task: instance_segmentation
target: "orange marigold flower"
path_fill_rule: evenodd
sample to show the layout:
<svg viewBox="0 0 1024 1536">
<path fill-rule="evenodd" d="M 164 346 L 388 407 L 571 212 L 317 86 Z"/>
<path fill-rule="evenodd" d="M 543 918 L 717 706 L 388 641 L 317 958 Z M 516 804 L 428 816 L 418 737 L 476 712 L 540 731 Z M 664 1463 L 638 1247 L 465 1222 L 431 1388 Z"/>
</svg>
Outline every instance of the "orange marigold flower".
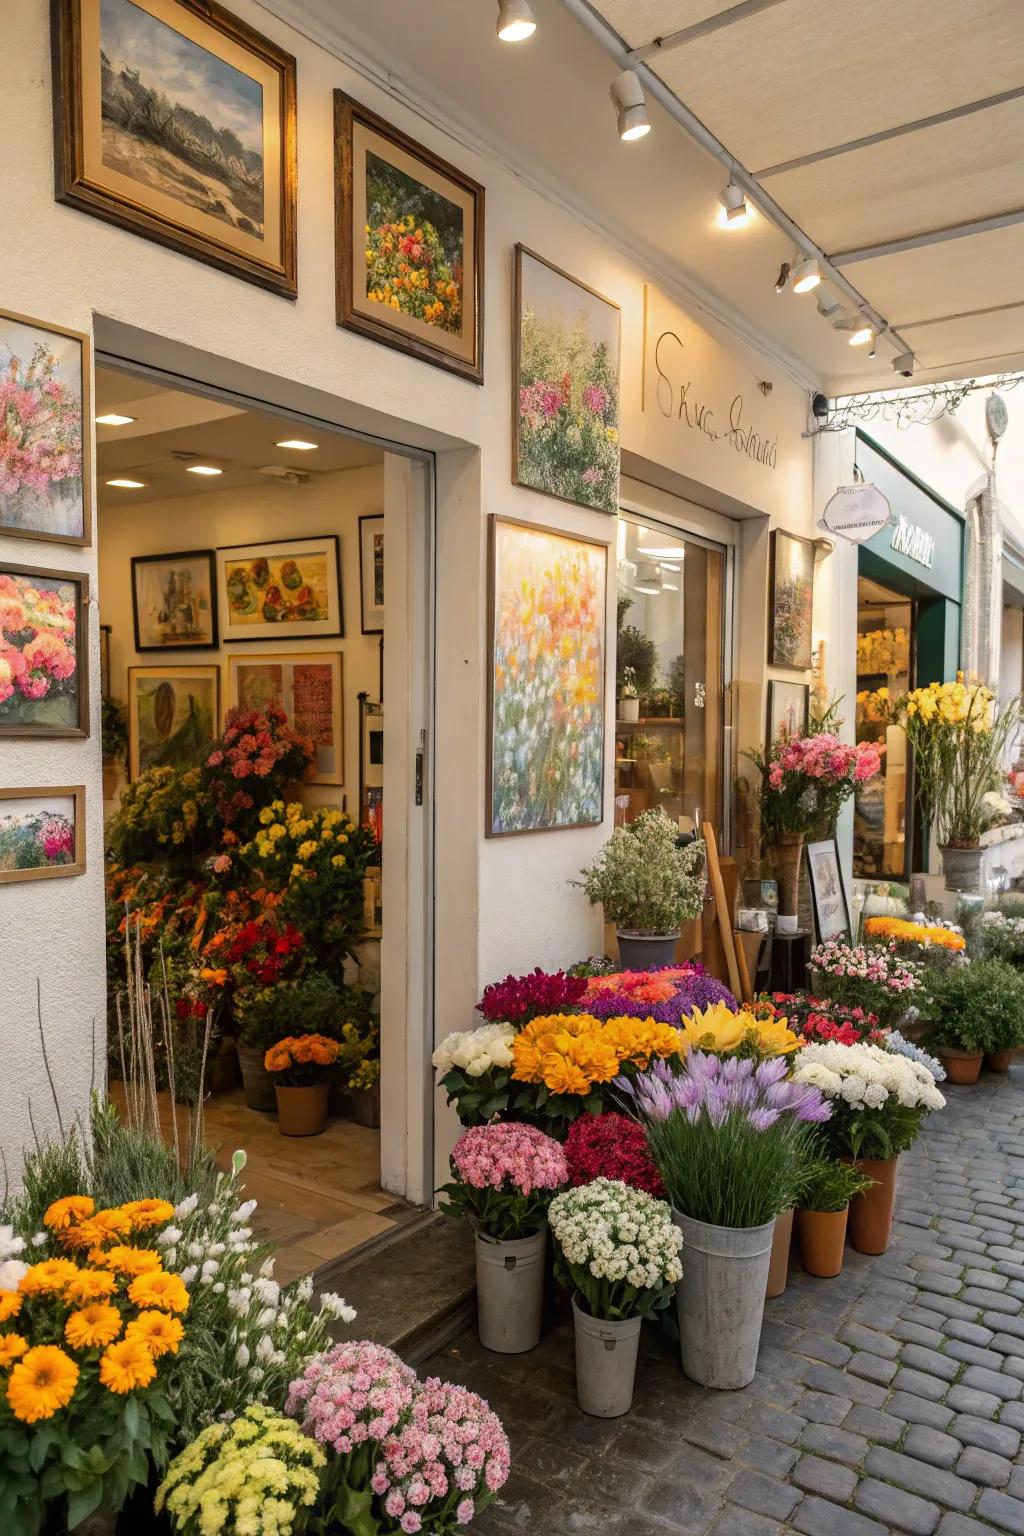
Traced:
<svg viewBox="0 0 1024 1536">
<path fill-rule="evenodd" d="M 0 1289 L 0 1323 L 6 1322 L 19 1314 L 23 1304 L 23 1296 L 17 1292 L 4 1289 Z"/>
<path fill-rule="evenodd" d="M 131 1229 L 131 1223 L 129 1218 L 119 1206 L 114 1208 L 106 1208 L 96 1212 L 92 1218 L 92 1222 L 105 1240 L 111 1237 L 127 1235 Z"/>
<path fill-rule="evenodd" d="M 117 1278 L 111 1271 L 83 1268 L 67 1285 L 64 1292 L 66 1301 L 79 1305 L 100 1300 L 113 1294 L 117 1288 Z"/>
<path fill-rule="evenodd" d="M 140 1340 L 155 1358 L 169 1352 L 176 1354 L 184 1334 L 184 1327 L 181 1320 L 158 1310 L 141 1311 L 128 1325 L 125 1331 L 125 1340 Z"/>
<path fill-rule="evenodd" d="M 6 1369 L 17 1359 L 25 1353 L 28 1347 L 28 1342 L 22 1335 L 14 1333 L 0 1335 L 0 1369 Z"/>
<path fill-rule="evenodd" d="M 19 1283 L 19 1289 L 24 1295 L 59 1294 L 78 1273 L 78 1267 L 68 1259 L 58 1258 L 40 1262 L 30 1267 Z"/>
<path fill-rule="evenodd" d="M 92 1215 L 95 1209 L 95 1202 L 90 1196 L 72 1195 L 55 1201 L 48 1207 L 43 1217 L 43 1225 L 55 1231 L 61 1231 Z"/>
<path fill-rule="evenodd" d="M 6 1394 L 11 1410 L 20 1421 L 29 1424 L 50 1418 L 72 1399 L 79 1377 L 79 1369 L 72 1359 L 58 1346 L 42 1345 L 28 1350 L 11 1371 Z"/>
<path fill-rule="evenodd" d="M 153 1354 L 140 1339 L 124 1339 L 109 1346 L 100 1358 L 99 1367 L 100 1382 L 113 1393 L 124 1394 L 135 1389 L 149 1385 L 156 1376 L 156 1367 Z"/>
<path fill-rule="evenodd" d="M 165 1200 L 153 1198 L 147 1198 L 124 1203 L 120 1208 L 122 1212 L 128 1219 L 132 1230 L 140 1230 L 167 1224 L 174 1215 L 174 1206 Z"/>
<path fill-rule="evenodd" d="M 131 1300 L 140 1308 L 153 1307 L 166 1311 L 184 1313 L 189 1305 L 189 1297 L 187 1289 L 180 1277 L 160 1271 L 141 1274 L 131 1282 L 128 1293 Z"/>
<path fill-rule="evenodd" d="M 158 1271 L 162 1268 L 161 1258 L 154 1250 L 125 1245 L 116 1245 L 101 1255 L 100 1262 L 108 1268 L 120 1273 L 131 1276 L 138 1276 L 149 1272 Z"/>
<path fill-rule="evenodd" d="M 102 1347 L 113 1341 L 122 1330 L 122 1317 L 117 1308 L 109 1303 L 96 1301 L 72 1313 L 67 1320 L 64 1331 L 66 1341 L 74 1349 L 85 1349 Z"/>
</svg>

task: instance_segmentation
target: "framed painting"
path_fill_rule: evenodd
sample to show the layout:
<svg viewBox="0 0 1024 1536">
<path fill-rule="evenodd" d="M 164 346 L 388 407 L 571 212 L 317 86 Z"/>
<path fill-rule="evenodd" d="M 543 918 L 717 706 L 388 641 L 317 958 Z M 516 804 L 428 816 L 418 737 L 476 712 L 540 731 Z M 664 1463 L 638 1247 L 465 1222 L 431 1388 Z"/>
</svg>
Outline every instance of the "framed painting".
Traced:
<svg viewBox="0 0 1024 1536">
<path fill-rule="evenodd" d="M 769 665 L 805 670 L 810 670 L 812 658 L 812 625 L 814 562 L 814 546 L 811 540 L 777 529 L 771 532 L 769 586 Z"/>
<path fill-rule="evenodd" d="M 513 365 L 513 482 L 568 502 L 614 514 L 618 507 L 620 455 L 619 426 L 620 307 L 523 246 L 515 246 Z"/>
<path fill-rule="evenodd" d="M 361 626 L 363 634 L 382 634 L 384 627 L 384 515 L 359 517 L 360 555 Z"/>
<path fill-rule="evenodd" d="M 315 770 L 305 782 L 340 786 L 344 784 L 343 683 L 343 659 L 341 653 L 262 653 L 228 657 L 228 704 L 263 712 L 271 702 L 283 708 L 293 729 L 313 742 L 315 750 Z"/>
<path fill-rule="evenodd" d="M 337 534 L 314 538 L 284 540 L 217 549 L 217 590 L 221 642 L 282 640 L 342 637 L 343 625 L 339 540 Z"/>
<path fill-rule="evenodd" d="M 11 312 L 0 311 L 0 376 L 6 388 L 0 416 L 0 534 L 82 546 L 90 544 L 92 517 L 92 472 L 91 346 L 88 336 Z"/>
<path fill-rule="evenodd" d="M 0 788 L 0 884 L 84 874 L 86 866 L 85 810 L 85 787 L 80 785 L 54 788 Z"/>
<path fill-rule="evenodd" d="M 54 51 L 55 185 L 56 199 L 286 296 L 296 296 L 296 70 L 295 59 L 213 0 L 51 0 Z"/>
<path fill-rule="evenodd" d="M 767 685 L 767 724 L 765 742 L 767 746 L 774 742 L 783 729 L 789 738 L 806 736 L 808 726 L 810 689 L 808 685 L 784 680 L 770 679 Z"/>
<path fill-rule="evenodd" d="M 809 871 L 816 926 L 820 943 L 833 938 L 851 939 L 850 913 L 842 877 L 837 845 L 835 838 L 806 844 Z"/>
<path fill-rule="evenodd" d="M 337 89 L 335 100 L 336 243 L 336 323 L 482 385 L 483 373 L 484 188 L 465 174 Z"/>
<path fill-rule="evenodd" d="M 599 824 L 603 816 L 607 544 L 492 515 L 489 522 L 488 632 L 489 638 L 486 836 L 493 837 Z"/>
<path fill-rule="evenodd" d="M 200 650 L 217 648 L 218 640 L 214 550 L 199 550 L 156 555 L 132 557 L 132 588 L 135 647 L 137 652 L 169 650 Z"/>
<path fill-rule="evenodd" d="M 0 632 L 4 636 L 0 655 L 0 736 L 61 737 L 85 737 L 89 735 L 88 640 L 86 617 L 89 594 L 88 576 L 80 572 L 63 572 L 0 562 Z"/>
<path fill-rule="evenodd" d="M 360 694 L 360 779 L 359 790 L 360 824 L 371 826 L 379 843 L 382 843 L 383 833 L 384 716 L 382 703 L 368 700 L 365 694 Z"/>
<path fill-rule="evenodd" d="M 219 698 L 220 668 L 216 665 L 138 666 L 128 668 L 129 776 L 132 781 L 152 767 L 187 768 L 198 764 L 217 734 L 220 719 Z"/>
</svg>

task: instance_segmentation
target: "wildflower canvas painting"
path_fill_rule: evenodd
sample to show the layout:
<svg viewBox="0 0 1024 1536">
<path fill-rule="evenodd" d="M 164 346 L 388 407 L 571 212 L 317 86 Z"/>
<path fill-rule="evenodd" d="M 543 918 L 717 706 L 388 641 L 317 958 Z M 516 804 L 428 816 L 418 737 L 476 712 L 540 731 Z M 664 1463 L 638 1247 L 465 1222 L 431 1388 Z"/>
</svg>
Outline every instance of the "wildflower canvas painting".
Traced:
<svg viewBox="0 0 1024 1536">
<path fill-rule="evenodd" d="M 0 564 L 0 737 L 11 735 L 48 736 L 83 736 L 88 734 L 87 646 L 83 614 L 88 594 L 88 579 L 85 575 Z"/>
<path fill-rule="evenodd" d="M 812 657 L 812 630 L 814 547 L 810 541 L 777 528 L 771 535 L 769 630 L 769 664 L 803 670 L 810 668 Z"/>
<path fill-rule="evenodd" d="M 129 773 L 132 780 L 152 767 L 189 768 L 201 762 L 219 727 L 219 669 L 216 665 L 188 667 L 132 667 L 128 668 L 129 714 Z"/>
<path fill-rule="evenodd" d="M 517 246 L 515 280 L 515 360 L 513 386 L 513 478 L 516 483 L 574 503 L 610 513 L 617 511 L 619 486 L 619 380 L 620 310 L 614 304 L 522 246 Z"/>
<path fill-rule="evenodd" d="M 0 884 L 53 876 L 79 875 L 85 869 L 84 787 L 58 788 L 34 788 L 0 789 Z"/>
<path fill-rule="evenodd" d="M 0 311 L 0 533 L 82 545 L 90 540 L 89 418 L 89 341 L 84 335 L 55 328 L 31 319 Z"/>
<path fill-rule="evenodd" d="M 600 823 L 603 812 L 605 654 L 607 545 L 492 516 L 490 523 L 490 629 L 492 652 L 490 675 L 487 836 L 497 836 Z"/>
</svg>

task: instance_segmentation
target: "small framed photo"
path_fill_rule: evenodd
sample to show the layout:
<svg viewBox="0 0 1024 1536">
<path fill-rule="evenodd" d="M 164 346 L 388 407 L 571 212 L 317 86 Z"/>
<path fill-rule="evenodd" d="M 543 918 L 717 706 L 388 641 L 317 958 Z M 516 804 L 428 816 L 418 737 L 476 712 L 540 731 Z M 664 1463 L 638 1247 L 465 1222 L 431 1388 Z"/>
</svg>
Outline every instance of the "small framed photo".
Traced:
<svg viewBox="0 0 1024 1536">
<path fill-rule="evenodd" d="M 337 534 L 315 538 L 295 539 L 217 548 L 217 595 L 221 642 L 284 641 L 308 638 L 339 638 L 344 634 L 341 589 L 340 548 Z"/>
<path fill-rule="evenodd" d="M 384 515 L 372 515 L 359 518 L 360 554 L 361 625 L 363 634 L 383 634 L 384 625 Z"/>
<path fill-rule="evenodd" d="M 0 534 L 84 546 L 91 542 L 92 486 L 91 458 L 92 426 L 90 340 L 85 334 L 0 310 L 0 375 L 7 389 L 0 415 L 0 465 L 4 466 L 0 494 Z"/>
<path fill-rule="evenodd" d="M 85 808 L 85 787 L 80 785 L 54 788 L 0 788 L 0 883 L 12 883 L 47 878 L 65 877 L 84 874 L 86 866 Z"/>
<path fill-rule="evenodd" d="M 477 182 L 345 94 L 335 90 L 336 207 L 336 323 L 476 383 L 483 383 L 484 189 Z"/>
<path fill-rule="evenodd" d="M 771 532 L 769 587 L 769 665 L 809 671 L 812 661 L 812 625 L 815 546 L 811 540 L 777 529 Z"/>
<path fill-rule="evenodd" d="M 834 938 L 851 938 L 850 913 L 842 878 L 837 845 L 835 838 L 806 844 L 808 864 L 816 927 L 820 942 Z"/>
<path fill-rule="evenodd" d="M 216 665 L 138 666 L 128 668 L 129 776 L 132 781 L 150 768 L 161 766 L 188 768 L 201 763 L 219 728 L 220 719 L 219 696 L 220 667 Z"/>
<path fill-rule="evenodd" d="M 210 549 L 133 557 L 131 562 L 135 648 L 137 652 L 216 649 L 218 641 L 214 550 Z"/>
<path fill-rule="evenodd" d="M 0 655 L 0 736 L 53 737 L 85 737 L 89 735 L 88 638 L 86 618 L 89 593 L 88 576 L 80 572 L 64 572 L 0 562 L 0 632 L 4 639 Z"/>
<path fill-rule="evenodd" d="M 770 678 L 767 685 L 767 724 L 765 742 L 767 746 L 774 742 L 782 731 L 791 739 L 806 736 L 809 720 L 809 685 Z"/>
<path fill-rule="evenodd" d="M 262 652 L 228 657 L 228 704 L 263 712 L 272 702 L 283 708 L 293 729 L 313 742 L 315 750 L 315 770 L 305 782 L 339 786 L 345 784 L 343 714 L 343 658 L 340 652 L 286 653 L 269 654 Z"/>
</svg>

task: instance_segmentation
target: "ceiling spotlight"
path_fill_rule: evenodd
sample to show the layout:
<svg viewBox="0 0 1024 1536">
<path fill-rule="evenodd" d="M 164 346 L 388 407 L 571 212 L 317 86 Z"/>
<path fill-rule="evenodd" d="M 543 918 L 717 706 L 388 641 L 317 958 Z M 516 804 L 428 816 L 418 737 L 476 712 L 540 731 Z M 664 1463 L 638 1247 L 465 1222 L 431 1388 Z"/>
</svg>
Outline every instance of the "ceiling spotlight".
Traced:
<svg viewBox="0 0 1024 1536">
<path fill-rule="evenodd" d="M 131 416 L 114 412 L 110 412 L 96 417 L 95 421 L 97 425 L 116 427 L 124 426 L 134 422 L 135 418 Z"/>
<path fill-rule="evenodd" d="M 862 321 L 857 321 L 852 330 L 849 340 L 849 346 L 862 346 L 869 343 L 873 345 L 875 338 L 875 333 L 871 325 Z"/>
<path fill-rule="evenodd" d="M 907 378 L 913 377 L 915 362 L 913 353 L 908 351 L 897 356 L 893 361 L 893 371 L 898 375 Z"/>
<path fill-rule="evenodd" d="M 528 39 L 535 32 L 537 23 L 530 6 L 526 0 L 499 0 L 498 8 L 497 29 L 498 38 L 503 42 L 514 43 Z"/>
<path fill-rule="evenodd" d="M 296 438 L 277 441 L 274 445 L 280 448 L 298 451 L 311 451 L 316 449 L 320 446 L 313 442 Z"/>
<path fill-rule="evenodd" d="M 651 126 L 639 77 L 634 70 L 626 70 L 621 72 L 611 84 L 610 94 L 617 111 L 618 132 L 621 139 L 626 142 L 638 139 L 649 133 Z"/>
<path fill-rule="evenodd" d="M 126 489 L 139 489 L 145 487 L 145 483 L 129 478 L 114 478 L 106 480 L 106 484 L 111 487 Z"/>
<path fill-rule="evenodd" d="M 223 469 L 205 464 L 191 464 L 186 467 L 186 472 L 208 477 L 219 476 L 223 473 Z"/>
<path fill-rule="evenodd" d="M 821 277 L 817 261 L 813 258 L 808 258 L 801 259 L 792 269 L 791 275 L 794 292 L 799 293 L 809 292 L 818 286 L 821 281 Z"/>
<path fill-rule="evenodd" d="M 718 194 L 718 200 L 722 207 L 722 211 L 719 215 L 719 223 L 726 227 L 740 228 L 747 224 L 751 217 L 751 209 L 747 202 L 742 188 L 730 181 L 726 188 Z"/>
<path fill-rule="evenodd" d="M 824 288 L 820 288 L 816 298 L 816 305 L 817 313 L 825 318 L 831 318 L 840 308 L 839 300 L 832 292 Z"/>
<path fill-rule="evenodd" d="M 790 273 L 790 264 L 787 262 L 783 262 L 780 268 L 778 276 L 775 282 L 775 291 L 779 293 L 783 292 L 786 287 Z"/>
</svg>

